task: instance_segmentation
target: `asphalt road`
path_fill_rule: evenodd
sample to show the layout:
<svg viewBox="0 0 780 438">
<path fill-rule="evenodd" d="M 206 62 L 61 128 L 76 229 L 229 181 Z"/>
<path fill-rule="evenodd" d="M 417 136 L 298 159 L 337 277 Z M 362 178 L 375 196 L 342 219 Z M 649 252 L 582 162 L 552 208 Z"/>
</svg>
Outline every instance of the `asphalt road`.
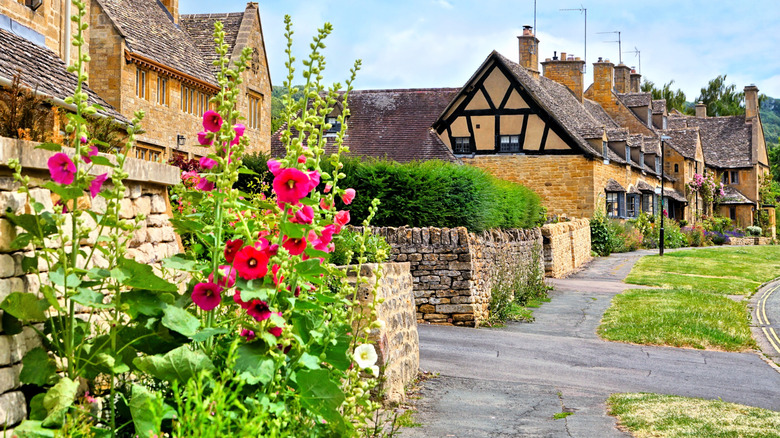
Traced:
<svg viewBox="0 0 780 438">
<path fill-rule="evenodd" d="M 568 279 L 554 281 L 556 288 L 551 294 L 552 301 L 535 310 L 536 322 L 529 324 L 515 323 L 499 329 L 478 329 L 425 325 L 420 326 L 421 369 L 440 373 L 439 377 L 427 381 L 423 384 L 415 418 L 424 426 L 403 430 L 403 436 L 418 437 L 609 437 L 629 436 L 616 428 L 614 418 L 607 415 L 606 398 L 614 392 L 653 392 L 724 400 L 780 411 L 780 374 L 755 353 L 735 353 L 643 346 L 601 341 L 595 333 L 599 321 L 613 296 L 629 286 L 620 282 L 643 253 L 627 255 L 621 254 L 595 260 L 586 270 Z M 573 412 L 568 417 L 554 419 L 563 412 Z M 779 291 L 768 298 L 780 300 Z"/>
</svg>

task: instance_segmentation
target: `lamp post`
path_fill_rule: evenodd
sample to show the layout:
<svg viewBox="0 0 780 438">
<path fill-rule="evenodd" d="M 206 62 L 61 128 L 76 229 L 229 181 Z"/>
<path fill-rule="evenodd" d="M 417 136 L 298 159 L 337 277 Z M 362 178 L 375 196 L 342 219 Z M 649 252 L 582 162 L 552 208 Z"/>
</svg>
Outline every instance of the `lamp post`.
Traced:
<svg viewBox="0 0 780 438">
<path fill-rule="evenodd" d="M 665 141 L 671 140 L 671 137 L 666 135 L 661 135 L 660 140 L 661 138 L 661 198 L 660 202 L 661 208 L 661 224 L 659 236 L 660 237 L 659 248 L 659 256 L 664 256 L 664 247 L 665 243 L 664 239 L 665 235 L 664 224 L 664 179 L 665 173 L 664 169 L 665 147 Z"/>
</svg>

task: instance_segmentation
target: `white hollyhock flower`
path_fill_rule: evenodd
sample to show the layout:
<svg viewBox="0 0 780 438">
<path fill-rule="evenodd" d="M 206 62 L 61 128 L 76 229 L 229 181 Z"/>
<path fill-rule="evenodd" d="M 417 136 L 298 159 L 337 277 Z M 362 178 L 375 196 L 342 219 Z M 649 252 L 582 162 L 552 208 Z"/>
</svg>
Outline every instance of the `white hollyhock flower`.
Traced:
<svg viewBox="0 0 780 438">
<path fill-rule="evenodd" d="M 355 360 L 360 369 L 369 368 L 375 364 L 378 358 L 378 357 L 373 345 L 369 344 L 363 344 L 355 348 L 354 355 Z"/>
<path fill-rule="evenodd" d="M 378 366 L 375 365 L 369 368 L 371 372 L 374 377 L 379 377 L 379 373 L 380 371 Z"/>
</svg>

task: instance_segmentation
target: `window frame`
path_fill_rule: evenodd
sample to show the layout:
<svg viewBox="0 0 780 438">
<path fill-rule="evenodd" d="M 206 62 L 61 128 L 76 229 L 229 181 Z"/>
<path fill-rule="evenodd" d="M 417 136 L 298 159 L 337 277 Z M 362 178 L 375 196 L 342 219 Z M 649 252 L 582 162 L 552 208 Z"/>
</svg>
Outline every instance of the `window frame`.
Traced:
<svg viewBox="0 0 780 438">
<path fill-rule="evenodd" d="M 640 204 L 638 200 L 640 195 L 634 194 L 626 194 L 626 217 L 631 218 L 639 217 L 638 216 Z"/>
<path fill-rule="evenodd" d="M 619 218 L 619 192 L 606 192 L 605 202 L 605 206 L 606 216 L 609 218 Z"/>
<path fill-rule="evenodd" d="M 135 83 L 136 93 L 136 97 L 146 100 L 148 100 L 148 71 L 144 69 L 139 66 L 136 66 L 136 76 Z"/>
<path fill-rule="evenodd" d="M 729 174 L 730 184 L 739 184 L 739 171 L 729 171 Z"/>
<path fill-rule="evenodd" d="M 454 154 L 472 154 L 472 147 L 471 136 L 468 137 L 453 137 L 453 143 L 452 145 Z M 465 149 L 460 149 L 459 146 L 462 148 L 464 146 L 463 142 L 465 139 Z"/>
<path fill-rule="evenodd" d="M 165 149 L 161 147 L 151 144 L 146 143 L 136 142 L 133 149 L 134 151 L 134 157 L 141 160 L 159 163 L 163 163 L 165 156 Z"/>
<path fill-rule="evenodd" d="M 262 121 L 262 105 L 264 98 L 262 94 L 249 91 L 247 95 L 248 102 L 247 127 L 254 129 L 260 129 Z M 328 131 L 329 133 L 334 132 L 338 132 L 340 129 L 340 125 L 337 131 L 332 129 Z"/>
<path fill-rule="evenodd" d="M 631 147 L 628 145 L 626 145 L 625 150 L 626 162 L 630 164 L 632 162 L 631 157 Z"/>
<path fill-rule="evenodd" d="M 169 106 L 170 99 L 169 96 L 169 87 L 168 78 L 160 75 L 157 75 L 157 103 L 164 106 Z"/>
<path fill-rule="evenodd" d="M 498 135 L 499 149 L 499 153 L 517 153 L 521 151 L 520 142 L 520 134 L 510 134 L 506 135 Z M 504 149 L 504 144 L 509 145 Z M 508 140 L 505 144 L 504 139 Z M 511 141 L 515 138 L 515 142 Z"/>
</svg>

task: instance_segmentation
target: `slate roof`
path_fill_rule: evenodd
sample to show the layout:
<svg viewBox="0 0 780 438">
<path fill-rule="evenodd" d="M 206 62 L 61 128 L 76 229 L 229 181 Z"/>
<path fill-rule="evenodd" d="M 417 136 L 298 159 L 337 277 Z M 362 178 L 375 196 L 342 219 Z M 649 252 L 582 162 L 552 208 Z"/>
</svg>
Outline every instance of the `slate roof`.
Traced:
<svg viewBox="0 0 780 438">
<path fill-rule="evenodd" d="M 613 119 L 608 115 L 601 105 L 589 99 L 583 99 L 583 105 L 590 115 L 600 123 L 604 125 L 607 130 L 621 128 L 621 126 Z"/>
<path fill-rule="evenodd" d="M 725 196 L 718 202 L 722 205 L 737 205 L 750 204 L 755 205 L 755 203 L 748 198 L 737 189 L 735 187 L 726 185 L 723 189 Z"/>
<path fill-rule="evenodd" d="M 607 131 L 608 141 L 627 141 L 629 136 L 629 131 L 624 128 L 619 128 L 617 129 L 612 129 Z"/>
<path fill-rule="evenodd" d="M 666 113 L 666 100 L 662 99 L 658 100 L 652 100 L 652 113 L 655 114 L 662 114 Z"/>
<path fill-rule="evenodd" d="M 64 99 L 74 93 L 77 83 L 77 79 L 75 75 L 67 71 L 67 66 L 58 55 L 48 49 L 35 44 L 6 30 L 0 29 L 0 76 L 10 80 L 18 73 L 23 84 L 42 93 L 58 99 Z M 129 121 L 87 86 L 84 91 L 88 94 L 90 103 L 96 103 L 104 107 L 104 111 L 99 112 L 104 115 L 110 116 L 123 123 L 129 123 Z"/>
<path fill-rule="evenodd" d="M 651 93 L 643 92 L 641 93 L 617 93 L 617 95 L 620 100 L 625 106 L 630 108 L 637 107 L 647 107 L 651 106 L 652 97 Z"/>
<path fill-rule="evenodd" d="M 643 144 L 643 150 L 645 154 L 651 154 L 660 155 L 660 143 L 659 138 L 650 136 L 642 136 Z"/>
<path fill-rule="evenodd" d="M 683 129 L 672 129 L 665 131 L 665 134 L 670 136 L 671 140 L 664 142 L 687 159 L 695 159 L 696 148 L 699 132 L 697 128 L 687 128 Z"/>
<path fill-rule="evenodd" d="M 228 53 L 232 53 L 244 15 L 243 11 L 238 13 L 195 14 L 183 15 L 180 16 L 179 25 L 190 37 L 192 42 L 203 55 L 206 62 L 210 67 L 215 76 L 219 72 L 219 68 L 213 65 L 213 61 L 216 61 L 219 57 L 215 49 L 215 44 L 213 35 L 215 22 L 220 21 L 224 24 L 223 30 L 225 34 L 225 42 L 228 47 Z"/>
<path fill-rule="evenodd" d="M 210 84 L 217 86 L 216 80 L 211 67 L 203 58 L 195 42 L 188 33 L 174 23 L 168 11 L 157 0 L 97 0 L 125 40 L 127 49 L 131 53 L 139 55 Z"/>
<path fill-rule="evenodd" d="M 684 203 L 688 203 L 687 199 L 683 194 L 676 190 L 666 187 L 664 189 L 664 196 L 672 199 L 679 202 Z"/>
<path fill-rule="evenodd" d="M 625 188 L 622 187 L 617 181 L 613 179 L 609 179 L 605 187 L 605 191 L 610 192 L 626 192 Z"/>
<path fill-rule="evenodd" d="M 654 193 L 655 191 L 654 187 L 642 180 L 639 180 L 636 187 L 639 191 L 644 192 L 650 192 Z"/>
<path fill-rule="evenodd" d="M 430 89 L 359 90 L 350 92 L 348 101 L 350 113 L 347 134 L 343 143 L 350 148 L 350 155 L 378 157 L 384 157 L 399 162 L 436 159 L 452 162 L 459 161 L 431 128 L 445 108 L 461 89 L 455 88 L 436 88 Z M 271 155 L 277 157 L 284 156 L 285 150 L 279 138 L 284 126 L 271 138 Z"/>
<path fill-rule="evenodd" d="M 724 168 L 731 168 L 750 167 L 752 164 L 752 126 L 746 122 L 744 116 L 707 117 L 699 118 L 692 116 L 674 116 L 670 117 L 672 128 L 698 128 L 701 139 L 701 144 L 705 162 L 709 166 Z"/>
</svg>

